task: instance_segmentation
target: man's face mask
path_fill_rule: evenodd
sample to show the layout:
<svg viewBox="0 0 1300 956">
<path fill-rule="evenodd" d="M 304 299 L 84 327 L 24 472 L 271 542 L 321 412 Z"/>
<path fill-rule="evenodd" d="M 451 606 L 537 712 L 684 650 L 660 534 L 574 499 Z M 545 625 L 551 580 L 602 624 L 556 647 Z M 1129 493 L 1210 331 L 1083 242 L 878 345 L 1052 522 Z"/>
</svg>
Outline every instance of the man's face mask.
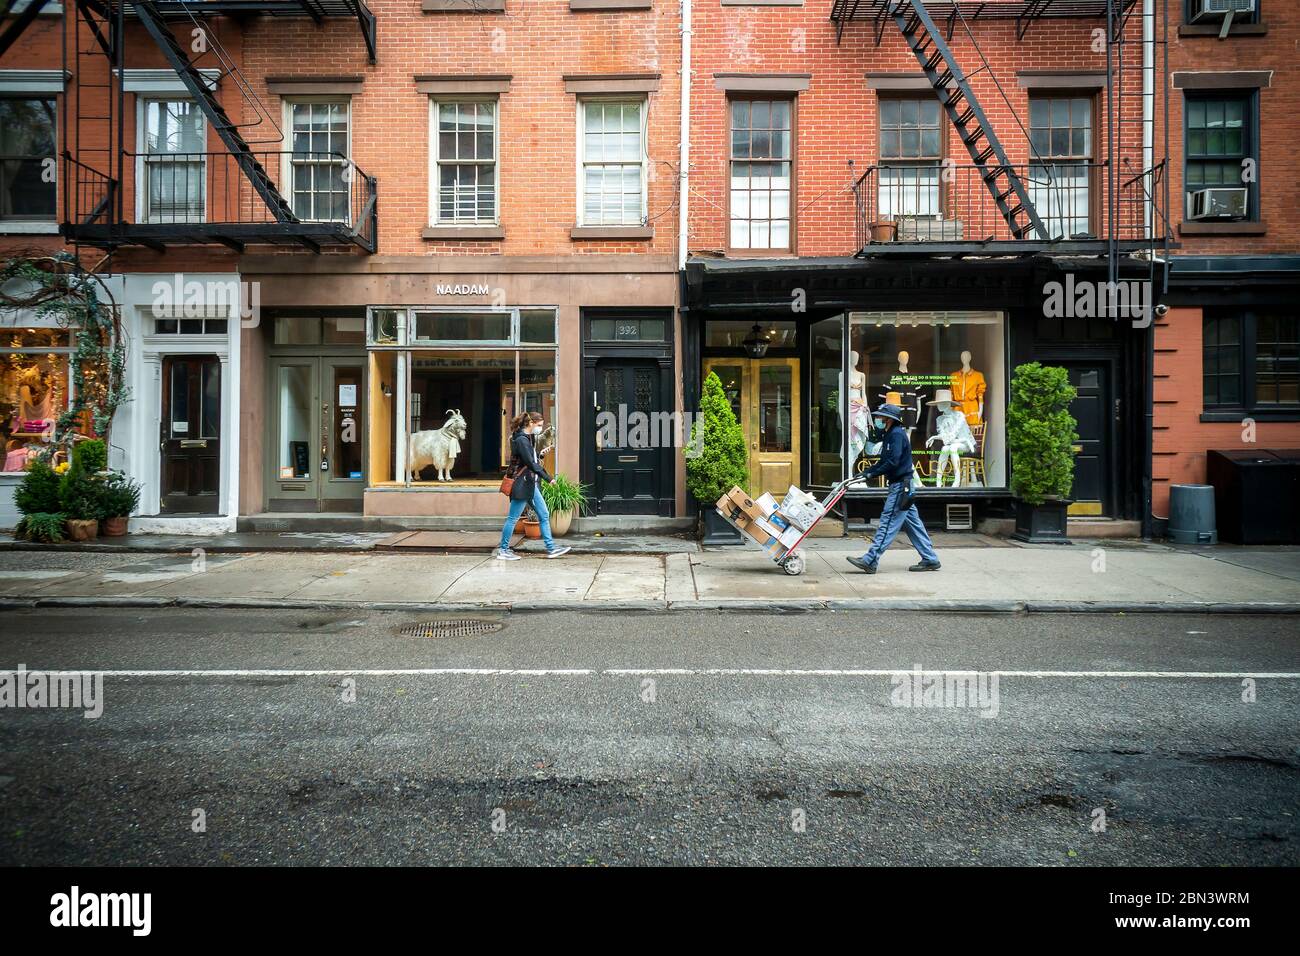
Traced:
<svg viewBox="0 0 1300 956">
<path fill-rule="evenodd" d="M 877 417 L 879 418 L 875 418 L 874 423 L 877 429 L 885 429 L 887 423 L 885 419 Z"/>
</svg>

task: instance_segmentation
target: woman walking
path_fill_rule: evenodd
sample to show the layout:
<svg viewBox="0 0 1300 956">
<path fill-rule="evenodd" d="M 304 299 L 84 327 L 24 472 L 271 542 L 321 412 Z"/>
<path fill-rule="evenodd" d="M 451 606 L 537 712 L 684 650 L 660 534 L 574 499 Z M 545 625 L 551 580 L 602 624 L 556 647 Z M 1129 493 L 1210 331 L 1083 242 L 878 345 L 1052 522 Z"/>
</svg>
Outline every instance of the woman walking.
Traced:
<svg viewBox="0 0 1300 956">
<path fill-rule="evenodd" d="M 534 439 L 543 429 L 543 418 L 538 412 L 523 412 L 511 421 L 511 460 L 507 474 L 513 477 L 509 498 L 509 509 L 495 556 L 497 560 L 519 560 L 520 556 L 510 548 L 510 540 L 515 526 L 527 505 L 531 505 L 539 520 L 542 536 L 547 552 L 546 558 L 557 558 L 572 550 L 567 546 L 557 546 L 552 537 L 549 519 L 549 511 L 540 491 L 539 479 L 549 483 L 554 481 L 539 462 Z"/>
</svg>

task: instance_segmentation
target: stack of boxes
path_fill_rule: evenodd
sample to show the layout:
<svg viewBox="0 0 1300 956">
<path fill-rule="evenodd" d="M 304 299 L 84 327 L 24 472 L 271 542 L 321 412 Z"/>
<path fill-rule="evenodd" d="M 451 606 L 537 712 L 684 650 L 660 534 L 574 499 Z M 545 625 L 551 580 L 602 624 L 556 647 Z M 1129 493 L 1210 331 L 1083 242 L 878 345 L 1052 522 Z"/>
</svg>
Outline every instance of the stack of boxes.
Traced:
<svg viewBox="0 0 1300 956">
<path fill-rule="evenodd" d="M 825 509 L 810 495 L 793 486 L 779 504 L 770 493 L 765 493 L 755 500 L 736 485 L 716 502 L 717 511 L 735 527 L 753 540 L 775 559 L 781 558 L 789 549 L 793 548 L 819 518 Z"/>
</svg>

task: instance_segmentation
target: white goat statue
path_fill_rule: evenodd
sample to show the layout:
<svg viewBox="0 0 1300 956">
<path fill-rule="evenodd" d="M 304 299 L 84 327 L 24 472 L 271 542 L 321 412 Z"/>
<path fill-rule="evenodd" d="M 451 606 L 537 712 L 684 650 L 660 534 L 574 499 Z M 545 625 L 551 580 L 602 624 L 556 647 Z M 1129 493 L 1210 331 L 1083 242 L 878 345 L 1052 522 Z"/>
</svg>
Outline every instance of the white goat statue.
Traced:
<svg viewBox="0 0 1300 956">
<path fill-rule="evenodd" d="M 467 423 L 459 409 L 447 409 L 447 419 L 441 428 L 415 432 L 410 435 L 409 442 L 408 470 L 412 481 L 417 480 L 422 469 L 431 464 L 438 469 L 438 481 L 452 481 L 451 472 L 461 448 L 460 442 L 467 437 Z"/>
</svg>

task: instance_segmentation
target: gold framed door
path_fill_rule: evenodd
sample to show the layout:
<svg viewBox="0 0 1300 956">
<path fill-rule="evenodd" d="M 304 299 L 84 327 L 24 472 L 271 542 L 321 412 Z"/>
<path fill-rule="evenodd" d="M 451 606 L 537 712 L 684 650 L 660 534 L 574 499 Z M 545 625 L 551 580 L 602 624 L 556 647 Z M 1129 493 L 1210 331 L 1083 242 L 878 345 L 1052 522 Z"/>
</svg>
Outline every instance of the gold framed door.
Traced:
<svg viewBox="0 0 1300 956">
<path fill-rule="evenodd" d="M 710 358 L 703 361 L 704 373 L 716 372 L 744 434 L 748 453 L 749 483 L 748 491 L 753 497 L 769 491 L 779 499 L 790 486 L 798 483 L 801 438 L 799 412 L 799 360 L 795 358 Z"/>
</svg>

